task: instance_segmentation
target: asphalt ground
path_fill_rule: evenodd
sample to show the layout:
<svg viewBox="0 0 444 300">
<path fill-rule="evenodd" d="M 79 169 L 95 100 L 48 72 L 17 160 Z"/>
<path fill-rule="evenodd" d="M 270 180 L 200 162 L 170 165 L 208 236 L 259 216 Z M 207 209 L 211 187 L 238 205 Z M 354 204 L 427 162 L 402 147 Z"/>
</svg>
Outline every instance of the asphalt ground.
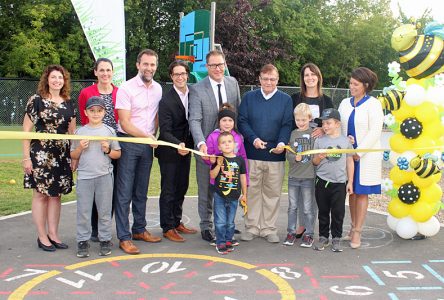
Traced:
<svg viewBox="0 0 444 300">
<path fill-rule="evenodd" d="M 265 239 L 257 238 L 250 242 L 243 242 L 227 255 L 221 255 L 198 235 L 185 235 L 186 243 L 174 243 L 165 239 L 156 244 L 135 241 L 142 253 L 138 255 L 127 255 L 120 250 L 114 234 L 112 254 L 106 257 L 98 256 L 99 243 L 91 243 L 90 258 L 82 259 L 76 257 L 76 202 L 63 205 L 60 229 L 61 237 L 71 248 L 52 253 L 44 252 L 37 248 L 35 228 L 29 213 L 0 219 L 0 299 L 134 299 L 138 300 L 199 299 L 227 300 L 246 299 L 444 299 L 444 234 L 442 229 L 436 236 L 422 240 L 402 240 L 387 227 L 385 215 L 369 212 L 363 233 L 362 247 L 356 251 L 343 242 L 343 253 L 333 253 L 330 248 L 320 251 L 299 247 L 300 240 L 293 246 L 282 246 L 286 234 L 288 197 L 283 194 L 278 224 L 281 244 L 270 244 Z M 147 216 L 149 232 L 160 235 L 158 208 L 158 198 L 149 198 Z M 184 220 L 188 226 L 198 228 L 197 201 L 194 196 L 186 200 L 184 206 Z M 238 214 L 237 227 L 242 230 L 242 217 Z M 348 232 L 348 216 L 344 223 L 344 233 Z"/>
</svg>

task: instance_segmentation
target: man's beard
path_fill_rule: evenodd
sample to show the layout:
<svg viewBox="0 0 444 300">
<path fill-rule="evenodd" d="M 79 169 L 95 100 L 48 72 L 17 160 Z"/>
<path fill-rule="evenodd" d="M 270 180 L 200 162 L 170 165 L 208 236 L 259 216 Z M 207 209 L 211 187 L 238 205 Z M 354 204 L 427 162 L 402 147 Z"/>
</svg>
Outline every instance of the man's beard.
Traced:
<svg viewBox="0 0 444 300">
<path fill-rule="evenodd" d="M 143 74 L 142 72 L 140 75 L 139 73 L 140 77 L 144 83 L 151 83 L 153 78 L 154 74 L 152 75 L 150 79 L 147 79 Z"/>
</svg>

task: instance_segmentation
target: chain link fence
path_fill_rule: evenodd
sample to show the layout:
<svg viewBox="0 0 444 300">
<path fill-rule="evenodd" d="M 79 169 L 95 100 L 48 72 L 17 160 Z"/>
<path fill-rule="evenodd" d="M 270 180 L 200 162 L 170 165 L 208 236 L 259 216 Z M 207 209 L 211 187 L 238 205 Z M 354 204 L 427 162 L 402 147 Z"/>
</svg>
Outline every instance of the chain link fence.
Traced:
<svg viewBox="0 0 444 300">
<path fill-rule="evenodd" d="M 30 96 L 34 94 L 37 90 L 38 80 L 24 79 L 0 78 L 0 126 L 20 126 L 22 123 L 26 104 Z M 339 103 L 345 98 L 350 97 L 349 90 L 345 89 L 324 88 L 324 93 L 332 98 L 335 107 L 338 107 Z M 71 96 L 75 104 L 77 104 L 77 100 L 81 90 L 86 87 L 94 83 L 94 80 L 72 80 L 71 85 Z M 279 89 L 291 95 L 299 91 L 300 87 L 280 86 Z M 242 95 L 247 92 L 258 88 L 258 86 L 252 85 L 244 85 L 239 87 Z M 171 87 L 172 83 L 168 82 L 160 82 L 164 92 L 167 92 Z M 372 95 L 376 96 L 381 92 L 379 91 L 373 91 Z"/>
</svg>

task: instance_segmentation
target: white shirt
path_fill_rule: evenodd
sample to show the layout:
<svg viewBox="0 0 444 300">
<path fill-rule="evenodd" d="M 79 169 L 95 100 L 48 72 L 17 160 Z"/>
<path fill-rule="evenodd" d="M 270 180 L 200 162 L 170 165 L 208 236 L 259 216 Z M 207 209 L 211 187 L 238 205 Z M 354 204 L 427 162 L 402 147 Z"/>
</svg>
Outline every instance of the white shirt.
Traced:
<svg viewBox="0 0 444 300">
<path fill-rule="evenodd" d="M 221 84 L 221 91 L 222 101 L 223 103 L 227 103 L 227 97 L 225 87 L 223 79 L 222 82 L 217 82 L 212 79 L 209 77 L 210 82 L 215 96 L 217 106 L 220 110 L 219 103 L 218 84 Z"/>
<path fill-rule="evenodd" d="M 186 120 L 187 119 L 188 121 L 188 98 L 189 90 L 187 86 L 186 89 L 185 93 L 184 93 L 178 89 L 177 89 L 175 85 L 173 85 L 173 86 L 175 90 L 179 96 L 182 103 L 185 109 Z"/>
<path fill-rule="evenodd" d="M 277 92 L 277 88 L 272 92 L 267 95 L 265 94 L 262 88 L 261 87 L 261 92 L 263 96 L 266 100 L 268 100 L 273 97 L 276 92 Z"/>
</svg>

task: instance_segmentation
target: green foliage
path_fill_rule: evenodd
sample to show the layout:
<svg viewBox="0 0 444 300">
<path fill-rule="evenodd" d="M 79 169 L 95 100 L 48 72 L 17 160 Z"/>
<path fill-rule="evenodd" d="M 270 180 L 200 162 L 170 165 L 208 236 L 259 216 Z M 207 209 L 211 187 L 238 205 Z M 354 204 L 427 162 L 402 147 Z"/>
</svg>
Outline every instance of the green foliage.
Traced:
<svg viewBox="0 0 444 300">
<path fill-rule="evenodd" d="M 227 60 L 231 69 L 242 76 L 242 82 L 256 84 L 258 64 L 272 62 L 280 68 L 280 84 L 291 85 L 299 84 L 299 69 L 304 63 L 313 62 L 319 65 L 323 73 L 325 85 L 331 87 L 347 87 L 350 71 L 359 66 L 367 66 L 378 74 L 381 87 L 388 84 L 387 63 L 397 59 L 395 51 L 390 48 L 390 38 L 393 30 L 402 22 L 409 20 L 401 10 L 398 21 L 392 15 L 388 0 L 219 0 L 217 4 L 216 42 L 222 44 L 228 55 Z M 43 68 L 49 63 L 61 63 L 72 73 L 72 77 L 80 79 L 93 77 L 92 69 L 93 57 L 70 0 L 34 0 L 30 1 L 0 0 L 0 76 L 23 77 L 39 77 Z M 179 12 L 187 13 L 197 9 L 210 9 L 211 0 L 125 0 L 127 59 L 127 78 L 136 75 L 135 63 L 138 52 L 147 47 L 158 52 L 160 60 L 156 77 L 163 81 L 169 81 L 167 67 L 178 51 L 179 23 Z M 430 11 L 425 11 L 419 21 L 423 25 L 430 20 Z M 251 10 L 238 11 L 239 7 L 251 7 Z"/>
</svg>

